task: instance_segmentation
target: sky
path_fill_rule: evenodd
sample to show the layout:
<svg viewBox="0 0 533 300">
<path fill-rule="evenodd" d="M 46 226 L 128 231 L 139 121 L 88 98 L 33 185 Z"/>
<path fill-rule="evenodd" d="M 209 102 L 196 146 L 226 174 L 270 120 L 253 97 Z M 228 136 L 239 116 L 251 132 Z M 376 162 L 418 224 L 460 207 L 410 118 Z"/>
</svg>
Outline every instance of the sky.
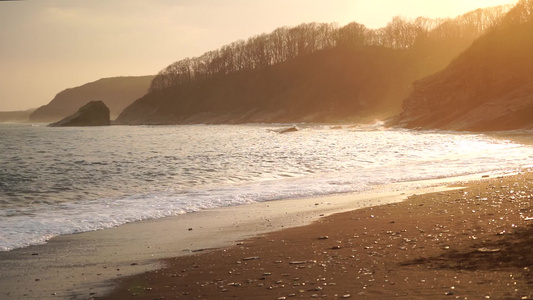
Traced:
<svg viewBox="0 0 533 300">
<path fill-rule="evenodd" d="M 0 111 L 25 110 L 47 104 L 60 91 L 107 77 L 122 76 L 135 76 L 156 74 L 168 65 L 183 58 L 200 56 L 204 53 L 238 40 L 245 40 L 254 35 L 271 32 L 278 27 L 291 26 L 312 22 L 336 23 L 342 26 L 351 22 L 358 22 L 370 28 L 384 27 L 395 15 L 413 19 L 419 16 L 434 18 L 453 17 L 475 9 L 505 4 L 515 4 L 518 0 L 257 0 L 36 0 L 4 1 L 0 0 Z"/>
</svg>

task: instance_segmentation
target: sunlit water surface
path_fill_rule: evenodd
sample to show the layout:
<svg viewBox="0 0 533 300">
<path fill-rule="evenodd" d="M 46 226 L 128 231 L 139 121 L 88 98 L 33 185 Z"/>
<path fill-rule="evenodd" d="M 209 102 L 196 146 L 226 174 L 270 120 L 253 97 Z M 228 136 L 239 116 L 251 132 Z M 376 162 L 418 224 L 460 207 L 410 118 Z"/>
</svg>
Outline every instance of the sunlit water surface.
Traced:
<svg viewBox="0 0 533 300">
<path fill-rule="evenodd" d="M 302 126 L 298 132 L 280 134 L 276 132 L 283 125 L 209 126 L 205 125 L 183 126 L 121 126 L 81 128 L 53 128 L 28 124 L 0 124 L 0 250 L 7 250 L 42 243 L 53 236 L 112 227 L 132 221 L 173 216 L 204 209 L 289 198 L 309 197 L 329 194 L 365 191 L 374 185 L 406 181 L 457 176 L 461 175 L 518 170 L 533 165 L 533 147 L 483 135 L 395 130 L 383 130 L 378 127 L 333 129 L 328 126 Z"/>
</svg>

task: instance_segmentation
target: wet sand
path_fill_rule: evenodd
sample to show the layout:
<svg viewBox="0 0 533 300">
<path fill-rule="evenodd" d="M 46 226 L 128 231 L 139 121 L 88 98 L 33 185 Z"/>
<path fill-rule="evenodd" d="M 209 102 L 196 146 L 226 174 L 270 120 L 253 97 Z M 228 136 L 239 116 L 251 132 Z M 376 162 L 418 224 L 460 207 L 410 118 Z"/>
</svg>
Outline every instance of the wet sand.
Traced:
<svg viewBox="0 0 533 300">
<path fill-rule="evenodd" d="M 326 216 L 309 225 L 290 228 L 235 242 L 229 247 L 200 251 L 192 255 L 163 259 L 165 268 L 118 280 L 114 292 L 105 297 L 93 297 L 99 299 L 287 299 L 295 298 L 358 299 L 533 299 L 533 173 L 527 173 L 501 178 L 492 178 L 471 182 L 458 189 L 411 196 L 407 201 L 360 209 Z"/>
<path fill-rule="evenodd" d="M 51 239 L 48 243 L 0 253 L 0 299 L 89 299 L 99 297 L 108 292 L 115 284 L 115 279 L 160 269 L 164 263 L 163 259 L 199 253 L 204 249 L 227 247 L 235 244 L 235 241 L 286 228 L 306 225 L 331 214 L 366 207 L 402 201 L 410 194 L 442 190 L 446 180 L 439 180 L 395 184 L 379 187 L 364 193 L 349 195 L 337 195 L 312 199 L 282 200 L 209 210 L 167 218 L 130 223 L 116 228 L 63 236 Z M 449 180 L 465 180 L 458 178 Z"/>
</svg>

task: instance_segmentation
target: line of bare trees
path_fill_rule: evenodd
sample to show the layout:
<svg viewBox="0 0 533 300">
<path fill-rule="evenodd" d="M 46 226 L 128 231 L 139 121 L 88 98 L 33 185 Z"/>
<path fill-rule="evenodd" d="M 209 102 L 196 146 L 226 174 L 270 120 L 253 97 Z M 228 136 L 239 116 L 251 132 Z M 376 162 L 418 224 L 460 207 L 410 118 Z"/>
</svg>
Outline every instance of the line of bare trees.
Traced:
<svg viewBox="0 0 533 300">
<path fill-rule="evenodd" d="M 401 50 L 415 49 L 418 45 L 447 40 L 455 40 L 472 41 L 500 22 L 511 7 L 507 6 L 500 6 L 486 9 L 479 9 L 465 14 L 454 19 L 430 19 L 421 17 L 413 20 L 409 20 L 399 17 L 393 18 L 386 27 L 378 29 L 370 29 L 361 24 L 353 22 L 341 27 L 336 24 L 314 23 L 307 23 L 292 27 L 281 27 L 268 34 L 262 34 L 254 36 L 245 41 L 240 40 L 195 58 L 187 58 L 176 62 L 161 71 L 153 80 L 150 91 L 157 91 L 172 87 L 187 85 L 195 81 L 246 70 L 251 70 L 281 63 L 305 55 L 324 50 L 338 47 L 353 48 L 365 46 L 379 46 Z M 533 0 L 521 0 L 511 12 L 516 15 L 515 19 L 531 18 Z"/>
<path fill-rule="evenodd" d="M 520 0 L 517 5 L 510 10 L 506 15 L 503 21 L 508 24 L 519 24 L 529 22 L 533 22 L 533 0 Z"/>
</svg>

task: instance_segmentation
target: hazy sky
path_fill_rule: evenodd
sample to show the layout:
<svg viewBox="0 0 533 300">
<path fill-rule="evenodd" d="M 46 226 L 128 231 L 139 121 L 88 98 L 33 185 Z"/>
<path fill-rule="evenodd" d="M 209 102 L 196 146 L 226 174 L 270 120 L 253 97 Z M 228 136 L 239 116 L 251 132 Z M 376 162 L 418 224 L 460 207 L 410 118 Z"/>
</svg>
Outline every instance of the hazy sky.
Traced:
<svg viewBox="0 0 533 300">
<path fill-rule="evenodd" d="M 453 17 L 474 9 L 502 4 L 515 4 L 517 0 L 256 0 L 79 0 L 28 0 L 24 1 L 0 1 L 0 111 L 19 110 L 33 108 L 46 104 L 60 91 L 105 77 L 155 74 L 172 62 L 188 57 L 195 57 L 237 40 L 244 39 L 263 32 L 268 33 L 281 26 L 292 26 L 309 22 L 335 22 L 342 26 L 353 21 L 375 28 L 383 27 L 395 16 L 399 15 L 410 18 L 424 16 L 433 18 Z"/>
</svg>

